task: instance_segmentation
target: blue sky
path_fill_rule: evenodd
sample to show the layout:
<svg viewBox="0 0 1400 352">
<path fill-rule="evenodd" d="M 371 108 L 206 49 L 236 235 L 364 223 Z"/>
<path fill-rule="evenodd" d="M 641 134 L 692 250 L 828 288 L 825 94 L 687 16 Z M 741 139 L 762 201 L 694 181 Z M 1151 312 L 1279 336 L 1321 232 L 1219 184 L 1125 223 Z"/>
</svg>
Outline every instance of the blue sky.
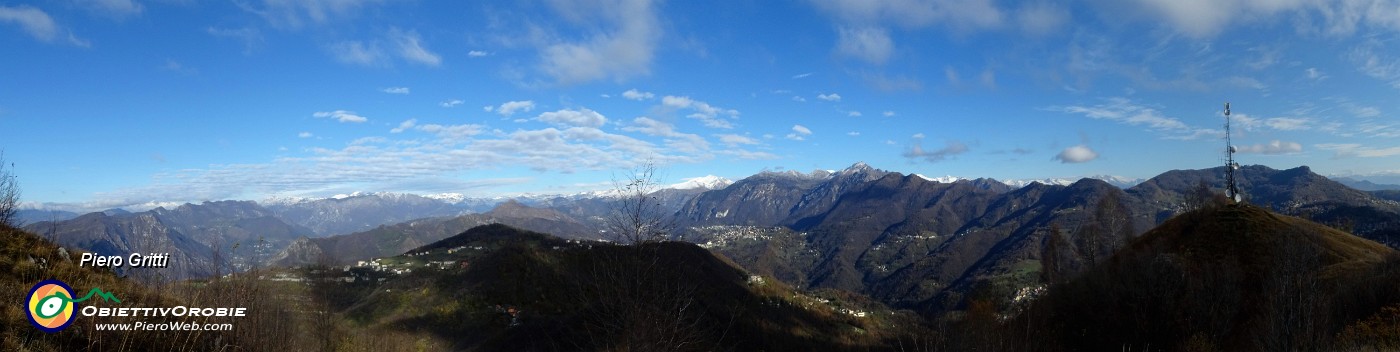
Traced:
<svg viewBox="0 0 1400 352">
<path fill-rule="evenodd" d="M 604 188 L 613 173 L 649 159 L 663 164 L 668 183 L 710 174 L 738 179 L 762 170 L 840 169 L 858 161 L 905 173 L 1018 179 L 1106 174 L 1145 178 L 1173 169 L 1213 167 L 1221 162 L 1221 103 L 1232 101 L 1240 162 L 1282 168 L 1308 165 L 1321 174 L 1386 178 L 1400 173 L 1400 2 L 1377 0 L 1168 0 L 1090 1 L 896 0 L 657 2 L 643 0 L 460 2 L 340 0 L 159 1 L 153 0 L 0 2 L 0 142 L 32 205 L 85 210 L 223 199 L 260 199 L 271 196 L 319 196 L 366 191 L 491 195 L 568 192 Z"/>
</svg>

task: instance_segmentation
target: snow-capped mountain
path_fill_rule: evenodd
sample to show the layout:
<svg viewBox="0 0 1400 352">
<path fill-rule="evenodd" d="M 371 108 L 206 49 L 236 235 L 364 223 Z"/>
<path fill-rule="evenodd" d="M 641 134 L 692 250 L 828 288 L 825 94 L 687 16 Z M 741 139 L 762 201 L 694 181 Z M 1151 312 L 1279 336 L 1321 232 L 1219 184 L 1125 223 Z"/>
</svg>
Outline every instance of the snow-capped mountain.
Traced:
<svg viewBox="0 0 1400 352">
<path fill-rule="evenodd" d="M 1145 180 L 1141 178 L 1131 178 L 1122 176 L 1106 175 L 1093 175 L 1085 177 L 1102 180 L 1117 187 L 1126 189 L 1137 185 Z"/>
<path fill-rule="evenodd" d="M 732 180 L 726 178 L 713 175 L 707 175 L 707 176 L 688 178 L 679 183 L 673 184 L 667 187 L 673 189 L 705 189 L 710 190 L 721 189 L 734 183 Z"/>
<path fill-rule="evenodd" d="M 467 196 L 460 193 L 454 193 L 447 193 L 429 194 L 423 195 L 423 197 L 443 201 L 452 204 L 460 203 L 468 199 Z"/>
<path fill-rule="evenodd" d="M 1049 185 L 1056 185 L 1067 186 L 1073 184 L 1079 180 L 1085 178 L 1096 179 L 1104 181 L 1117 187 L 1125 189 L 1137 185 L 1145 180 L 1138 178 L 1139 179 L 1110 175 L 1093 175 L 1080 178 L 1054 178 L 1032 179 L 1006 180 L 1000 181 L 1003 183 L 1015 188 L 1019 188 L 1024 187 L 1033 183 L 1039 183 Z"/>
<path fill-rule="evenodd" d="M 914 174 L 917 176 L 925 180 L 930 181 L 941 183 L 952 183 L 961 180 L 966 179 L 964 178 L 955 176 L 947 175 L 940 177 L 932 177 L 926 176 L 922 174 Z"/>
<path fill-rule="evenodd" d="M 1006 180 L 1000 181 L 1003 183 L 1014 188 L 1020 188 L 1036 183 L 1051 185 L 1069 186 L 1079 179 L 1051 178 L 1044 178 L 1042 179 L 1026 179 Z"/>
</svg>

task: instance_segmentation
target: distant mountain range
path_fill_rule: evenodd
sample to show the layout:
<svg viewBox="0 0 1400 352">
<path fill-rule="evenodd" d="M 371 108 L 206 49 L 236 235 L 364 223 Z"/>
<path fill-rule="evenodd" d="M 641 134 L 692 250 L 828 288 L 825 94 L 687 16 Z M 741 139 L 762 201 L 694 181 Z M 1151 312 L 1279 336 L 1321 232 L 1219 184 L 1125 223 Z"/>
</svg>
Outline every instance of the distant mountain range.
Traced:
<svg viewBox="0 0 1400 352">
<path fill-rule="evenodd" d="M 1400 185 L 1394 184 L 1381 184 L 1366 180 L 1362 180 L 1348 177 L 1335 177 L 1334 180 L 1355 189 L 1365 191 L 1400 190 Z"/>
<path fill-rule="evenodd" d="M 678 211 L 677 220 L 694 230 L 682 238 L 728 255 L 746 268 L 811 288 L 833 288 L 863 293 L 897 307 L 921 307 L 931 310 L 952 309 L 972 292 L 990 287 L 1014 288 L 1032 286 L 1040 279 L 1034 275 L 1047 234 L 1060 227 L 1076 245 L 1078 254 L 1064 266 L 1084 269 L 1103 259 L 1133 236 L 1193 207 L 1191 191 L 1203 181 L 1212 190 L 1223 189 L 1224 168 L 1169 171 L 1125 190 L 1099 179 L 1086 178 L 1065 186 L 1035 182 L 1017 189 L 989 179 L 959 179 L 949 183 L 930 181 L 925 177 L 880 171 L 859 163 L 845 170 L 812 174 L 766 173 L 741 180 L 726 188 L 701 194 Z M 1400 205 L 1377 195 L 1352 189 L 1300 167 L 1283 171 L 1250 165 L 1241 170 L 1239 182 L 1250 203 L 1335 226 L 1391 246 L 1400 245 Z"/>
<path fill-rule="evenodd" d="M 132 269 L 125 272 L 133 275 L 160 274 L 155 280 L 174 280 L 202 277 L 244 269 L 260 264 L 298 237 L 310 235 L 310 231 L 302 227 L 287 224 L 268 210 L 251 201 L 222 201 L 199 204 L 186 204 L 173 209 L 159 208 L 137 213 L 94 212 L 71 219 L 56 222 L 44 221 L 28 224 L 24 229 L 60 244 L 88 250 L 100 255 L 116 255 L 125 257 L 133 253 L 170 253 L 169 268 L 165 270 Z"/>
<path fill-rule="evenodd" d="M 673 214 L 679 229 L 674 238 L 700 244 L 731 257 L 745 267 L 806 288 L 833 288 L 864 293 L 895 306 L 947 306 L 974 289 L 992 283 L 1009 286 L 1028 285 L 1036 280 L 1018 274 L 1037 260 L 1047 233 L 1056 226 L 1077 239 L 1110 232 L 1137 234 L 1191 208 L 1190 195 L 1202 180 L 1214 190 L 1223 188 L 1223 169 L 1173 170 L 1141 182 L 1105 177 L 1010 184 L 992 179 L 936 178 L 878 170 L 859 162 L 843 170 L 763 172 L 735 182 L 713 176 L 690 179 L 659 191 L 655 198 Z M 187 266 L 171 277 L 196 277 L 257 265 L 294 265 L 321 262 L 341 263 L 395 255 L 483 224 L 500 223 L 568 238 L 601 239 L 613 200 L 606 191 L 568 195 L 544 195 L 509 198 L 471 198 L 453 194 L 426 196 L 385 193 L 359 193 L 321 199 L 269 199 L 259 203 L 244 201 L 207 202 L 126 214 L 115 212 L 86 214 L 69 220 L 31 222 L 25 229 L 67 245 L 114 254 L 160 250 L 180 251 Z M 1383 192 L 1361 192 L 1311 172 L 1307 167 L 1284 170 L 1251 165 L 1242 169 L 1240 182 L 1250 203 L 1335 226 L 1391 246 L 1400 244 L 1400 203 Z M 1084 251 L 1108 253 L 1123 241 L 1115 240 Z M 1117 199 L 1110 212 L 1098 211 L 1103 199 Z M 1075 258 L 1069 267 L 1088 267 L 1087 258 Z M 51 219 L 70 214 L 48 214 Z"/>
</svg>

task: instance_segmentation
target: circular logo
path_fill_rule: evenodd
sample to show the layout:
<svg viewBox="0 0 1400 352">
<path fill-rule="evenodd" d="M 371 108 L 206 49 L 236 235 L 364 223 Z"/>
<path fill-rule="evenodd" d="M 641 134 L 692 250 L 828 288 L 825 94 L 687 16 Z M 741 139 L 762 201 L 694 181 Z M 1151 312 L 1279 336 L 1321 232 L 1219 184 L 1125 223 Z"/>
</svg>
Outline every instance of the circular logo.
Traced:
<svg viewBox="0 0 1400 352">
<path fill-rule="evenodd" d="M 73 303 L 73 292 L 71 288 L 60 280 L 45 280 L 38 283 L 31 289 L 26 302 L 30 322 L 37 328 L 48 333 L 52 333 L 60 331 L 71 325 L 74 320 L 74 314 L 77 310 L 76 303 Z"/>
</svg>

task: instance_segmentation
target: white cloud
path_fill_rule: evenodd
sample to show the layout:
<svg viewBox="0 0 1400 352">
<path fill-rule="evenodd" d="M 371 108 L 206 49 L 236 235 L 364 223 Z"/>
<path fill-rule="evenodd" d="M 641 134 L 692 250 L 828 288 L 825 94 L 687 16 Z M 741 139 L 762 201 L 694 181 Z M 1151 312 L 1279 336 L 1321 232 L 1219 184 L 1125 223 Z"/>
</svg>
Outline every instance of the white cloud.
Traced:
<svg viewBox="0 0 1400 352">
<path fill-rule="evenodd" d="M 710 143 L 699 135 L 676 132 L 674 125 L 646 117 L 638 117 L 633 120 L 631 125 L 623 127 L 623 131 L 640 132 L 647 135 L 665 137 L 664 143 L 671 150 L 686 154 L 704 157 L 708 157 L 710 149 Z"/>
<path fill-rule="evenodd" d="M 796 102 L 806 102 L 806 99 L 800 96 L 792 96 L 791 99 L 792 100 Z"/>
<path fill-rule="evenodd" d="M 838 102 L 841 100 L 841 96 L 836 93 L 831 93 L 829 94 L 819 94 L 817 97 L 818 99 L 827 101 Z"/>
<path fill-rule="evenodd" d="M 862 113 L 858 111 L 851 111 L 847 113 L 848 117 L 858 117 L 862 116 Z"/>
<path fill-rule="evenodd" d="M 194 68 L 188 67 L 175 60 L 171 59 L 167 59 L 166 64 L 162 66 L 164 69 L 186 75 L 191 75 L 198 74 L 198 70 Z"/>
<path fill-rule="evenodd" d="M 1260 144 L 1236 147 L 1240 153 L 1271 154 L 1290 154 L 1302 152 L 1302 145 L 1295 142 L 1285 142 L 1277 140 L 1273 140 L 1265 144 Z"/>
<path fill-rule="evenodd" d="M 119 19 L 140 14 L 144 7 L 132 0 L 97 0 L 88 2 L 89 10 L 100 14 Z"/>
<path fill-rule="evenodd" d="M 390 87 L 381 89 L 382 92 L 392 94 L 398 94 L 405 95 L 410 94 L 410 88 L 406 87 Z"/>
<path fill-rule="evenodd" d="M 453 190 L 472 189 L 477 193 L 489 194 L 490 188 L 506 184 L 519 184 L 530 180 L 484 181 L 482 185 L 465 186 L 457 182 L 443 183 L 441 179 L 455 179 L 463 173 L 483 170 L 525 168 L 542 172 L 572 173 L 581 170 L 608 170 L 629 168 L 648 158 L 662 164 L 695 163 L 713 159 L 717 154 L 732 159 L 777 159 L 775 154 L 736 148 L 712 152 L 709 142 L 699 136 L 668 131 L 664 143 L 655 143 L 590 127 L 551 127 L 535 130 L 501 131 L 478 125 L 399 124 L 404 130 L 392 138 L 376 137 L 358 139 L 339 148 L 312 147 L 299 152 L 284 150 L 273 161 L 257 164 L 214 165 L 203 169 L 184 169 L 154 175 L 151 186 L 124 189 L 95 196 L 103 205 L 99 209 L 145 203 L 151 200 L 193 201 L 227 199 L 247 199 L 272 194 L 282 195 L 325 196 L 359 190 L 413 191 L 421 188 L 404 186 L 426 184 L 428 188 Z"/>
<path fill-rule="evenodd" d="M 472 50 L 467 53 L 468 57 L 476 58 L 481 57 L 489 56 L 490 54 L 489 52 L 477 50 Z"/>
<path fill-rule="evenodd" d="M 1198 128 L 1190 126 L 1178 119 L 1166 116 L 1153 108 L 1137 104 L 1126 98 L 1115 97 L 1107 99 L 1105 103 L 1089 106 L 1050 107 L 1045 110 L 1084 115 L 1093 119 L 1111 121 L 1132 126 L 1140 126 L 1164 134 L 1167 138 L 1184 139 L 1192 139 L 1218 132 L 1214 130 Z M 1286 127 L 1288 122 L 1284 121 L 1278 125 Z"/>
<path fill-rule="evenodd" d="M 957 141 L 948 141 L 944 147 L 940 149 L 931 151 L 925 150 L 920 143 L 915 143 L 908 149 L 901 154 L 906 158 L 913 159 L 922 159 L 930 163 L 940 162 L 954 156 L 966 153 L 969 149 L 964 143 Z"/>
<path fill-rule="evenodd" d="M 383 2 L 381 0 L 261 0 L 263 7 L 257 8 L 248 3 L 238 2 L 234 3 L 246 11 L 256 14 L 262 17 L 275 27 L 291 29 L 296 29 L 308 24 L 325 24 L 333 21 L 349 19 L 355 17 L 361 8 L 371 4 Z"/>
<path fill-rule="evenodd" d="M 948 82 L 949 86 L 961 86 L 961 81 L 960 76 L 956 70 L 953 67 L 945 65 L 944 71 L 945 77 Z"/>
<path fill-rule="evenodd" d="M 1099 154 L 1085 145 L 1080 145 L 1072 146 L 1065 149 L 1053 158 L 1053 160 L 1057 160 L 1063 163 L 1082 163 L 1091 161 L 1098 158 Z"/>
<path fill-rule="evenodd" d="M 528 100 L 524 101 L 511 101 L 503 103 L 498 107 L 494 108 L 497 113 L 504 116 L 510 116 L 518 112 L 529 112 L 535 108 L 535 102 Z M 488 112 L 492 111 L 491 107 L 483 108 Z"/>
<path fill-rule="evenodd" d="M 727 119 L 736 119 L 740 113 L 736 110 L 723 108 L 711 105 L 702 101 L 695 100 L 688 97 L 664 96 L 662 99 L 662 105 L 668 108 L 678 110 L 689 110 L 694 112 L 686 117 L 700 120 L 705 126 L 713 128 L 731 129 L 733 126 Z"/>
<path fill-rule="evenodd" d="M 792 79 L 800 79 L 812 76 L 815 73 L 810 72 L 806 72 L 806 73 L 797 74 L 792 76 Z"/>
<path fill-rule="evenodd" d="M 885 117 L 892 117 L 896 115 L 897 114 L 893 111 L 885 111 L 881 114 Z"/>
<path fill-rule="evenodd" d="M 717 151 L 718 154 L 731 156 L 736 158 L 748 160 L 768 160 L 779 159 L 780 157 L 774 154 L 766 152 L 733 149 L 731 150 L 727 150 Z"/>
<path fill-rule="evenodd" d="M 1189 0 L 1137 0 L 1144 8 L 1156 15 L 1165 17 L 1169 25 L 1177 31 L 1196 38 L 1211 36 L 1219 32 L 1234 19 L 1240 18 L 1239 14 L 1246 13 L 1259 17 L 1270 15 L 1280 9 L 1266 4 L 1281 4 L 1286 2 L 1280 1 L 1256 0 L 1232 1 Z"/>
<path fill-rule="evenodd" d="M 802 135 L 811 135 L 812 131 L 806 127 L 801 125 L 794 125 L 791 130 Z"/>
<path fill-rule="evenodd" d="M 648 135 L 657 136 L 672 136 L 677 134 L 673 125 L 646 117 L 638 117 L 633 120 L 632 125 L 624 127 L 621 130 L 633 132 L 640 132 Z"/>
<path fill-rule="evenodd" d="M 1268 118 L 1260 119 L 1247 114 L 1239 113 L 1231 114 L 1231 119 L 1233 126 L 1247 130 L 1253 130 L 1261 127 L 1265 127 L 1276 130 L 1287 131 L 1302 130 L 1311 128 L 1315 120 L 1308 118 L 1284 117 Z"/>
<path fill-rule="evenodd" d="M 483 111 L 488 112 L 492 112 L 495 108 L 494 106 L 488 105 L 482 107 Z"/>
<path fill-rule="evenodd" d="M 839 27 L 838 32 L 837 52 L 847 56 L 854 57 L 876 65 L 887 63 L 893 51 L 893 43 L 885 29 L 876 27 L 865 27 L 857 28 Z"/>
<path fill-rule="evenodd" d="M 395 44 L 398 49 L 398 54 L 403 58 L 409 61 L 429 66 L 437 66 L 441 64 L 441 57 L 437 54 L 432 52 L 423 46 L 422 40 L 416 31 L 403 31 L 397 28 L 391 28 L 388 34 L 388 38 Z"/>
<path fill-rule="evenodd" d="M 622 93 L 622 97 L 626 99 L 639 101 L 644 100 L 652 99 L 655 95 L 650 92 L 643 92 L 636 89 L 630 89 Z"/>
<path fill-rule="evenodd" d="M 439 104 L 441 107 L 448 108 L 454 107 L 460 105 L 464 103 L 464 101 L 459 99 L 452 99 L 450 100 L 444 101 Z"/>
<path fill-rule="evenodd" d="M 1035 2 L 1028 2 L 1016 12 L 1016 23 L 1020 24 L 1023 34 L 1034 36 L 1040 36 L 1054 33 L 1068 22 L 1071 16 L 1069 11 L 1063 6 L 1059 6 L 1047 1 L 1037 1 Z"/>
<path fill-rule="evenodd" d="M 310 138 L 314 136 L 312 133 L 308 132 L 300 132 L 298 135 L 299 138 Z"/>
<path fill-rule="evenodd" d="M 373 43 L 366 43 L 359 41 L 342 41 L 327 46 L 327 50 L 331 52 L 335 59 L 343 63 L 367 66 L 382 66 L 388 63 L 386 56 L 380 47 Z"/>
<path fill-rule="evenodd" d="M 540 70 L 562 84 L 571 84 L 603 79 L 623 80 L 635 76 L 649 74 L 657 44 L 664 35 L 651 0 L 597 0 L 581 2 L 553 1 L 549 3 L 557 13 L 580 28 L 574 33 L 590 33 L 589 37 L 577 42 L 554 41 L 540 48 Z"/>
<path fill-rule="evenodd" d="M 716 136 L 719 137 L 720 142 L 731 147 L 736 147 L 742 145 L 755 145 L 759 144 L 759 141 L 753 138 L 746 136 L 735 134 L 720 134 Z"/>
<path fill-rule="evenodd" d="M 868 85 L 878 90 L 889 92 L 902 91 L 916 91 L 922 89 L 923 84 L 919 79 L 902 76 L 890 76 L 880 73 L 868 73 L 862 73 L 862 80 Z"/>
<path fill-rule="evenodd" d="M 1349 104 L 1344 104 L 1344 107 L 1355 116 L 1365 118 L 1370 118 L 1380 116 L 1381 112 L 1378 108 L 1369 106 L 1363 106 L 1347 103 Z"/>
<path fill-rule="evenodd" d="M 809 128 L 799 124 L 794 126 L 790 129 L 794 132 L 788 134 L 786 138 L 799 141 L 805 140 L 805 136 L 811 136 L 812 132 Z"/>
<path fill-rule="evenodd" d="M 1378 0 L 1314 1 L 1304 0 L 1137 0 L 1153 22 L 1159 20 L 1177 32 L 1198 38 L 1214 36 L 1232 25 L 1255 22 L 1285 22 L 1289 19 L 1300 32 L 1319 32 L 1335 35 L 1346 35 L 1354 33 L 1361 26 L 1380 29 L 1400 30 L 1400 5 L 1392 1 Z"/>
<path fill-rule="evenodd" d="M 1302 130 L 1310 128 L 1311 119 L 1302 118 L 1289 118 L 1281 117 L 1279 118 L 1270 118 L 1265 120 L 1265 125 L 1271 128 L 1278 130 L 1290 131 L 1297 130 Z"/>
<path fill-rule="evenodd" d="M 1389 55 L 1383 44 L 1373 40 L 1368 40 L 1365 44 L 1358 46 L 1345 56 L 1357 66 L 1358 70 L 1367 75 L 1387 83 L 1396 88 L 1400 88 L 1400 57 Z"/>
<path fill-rule="evenodd" d="M 1371 121 L 1367 121 L 1358 125 L 1359 132 L 1372 137 L 1385 138 L 1395 138 L 1400 137 L 1400 126 L 1390 123 L 1383 123 Z"/>
<path fill-rule="evenodd" d="M 1314 67 L 1310 67 L 1304 70 L 1304 74 L 1307 78 L 1315 81 L 1319 81 L 1324 80 L 1330 77 L 1326 74 L 1320 70 Z"/>
<path fill-rule="evenodd" d="M 934 25 L 944 25 L 959 30 L 996 28 L 1002 24 L 1004 16 L 992 0 L 947 1 L 943 0 L 909 0 L 887 1 L 853 0 L 836 0 L 834 1 L 813 1 L 815 6 L 846 23 L 874 23 L 887 24 L 914 29 Z"/>
<path fill-rule="evenodd" d="M 441 62 L 441 57 L 425 48 L 420 37 L 416 31 L 404 31 L 397 28 L 391 28 L 382 38 L 368 41 L 348 40 L 329 44 L 326 48 L 334 57 L 338 61 L 343 63 L 366 66 L 391 66 L 391 53 L 407 61 L 428 66 L 438 66 Z M 389 51 L 385 49 L 384 41 L 388 42 Z"/>
<path fill-rule="evenodd" d="M 693 134 L 680 134 L 671 139 L 665 140 L 665 145 L 673 150 L 683 153 L 690 154 L 697 154 L 706 153 L 710 148 L 709 143 L 701 136 Z"/>
<path fill-rule="evenodd" d="M 1334 151 L 1334 158 L 1361 157 L 1371 158 L 1378 157 L 1388 157 L 1400 155 L 1400 147 L 1376 148 L 1354 143 L 1325 143 L 1321 144 L 1316 144 L 1315 147 L 1322 150 Z"/>
<path fill-rule="evenodd" d="M 485 126 L 477 124 L 447 125 L 432 124 L 418 125 L 414 129 L 421 131 L 435 134 L 441 138 L 455 140 L 463 140 L 480 134 L 485 130 Z"/>
<path fill-rule="evenodd" d="M 541 121 L 550 123 L 564 127 L 590 127 L 595 128 L 600 127 L 606 123 L 607 119 L 601 114 L 595 111 L 585 108 L 581 108 L 577 110 L 569 109 L 564 109 L 552 112 L 546 112 L 539 115 L 537 119 Z M 501 110 L 505 110 L 504 106 Z"/>
<path fill-rule="evenodd" d="M 18 26 L 32 37 L 38 40 L 48 42 L 54 40 L 57 36 L 59 31 L 58 27 L 53 20 L 48 14 L 41 10 L 31 6 L 21 5 L 16 7 L 0 6 L 0 23 L 7 22 L 12 23 Z"/>
<path fill-rule="evenodd" d="M 853 137 L 862 135 L 861 134 L 861 133 L 857 131 L 849 131 L 851 132 L 847 132 L 847 135 Z"/>
<path fill-rule="evenodd" d="M 207 27 L 206 32 L 213 36 L 233 39 L 243 43 L 244 48 L 243 55 L 250 55 L 256 46 L 263 41 L 263 37 L 258 29 L 250 27 L 235 29 L 228 29 L 213 27 Z"/>
<path fill-rule="evenodd" d="M 913 135 L 912 134 L 911 138 L 918 139 L 922 139 L 926 137 L 925 134 L 921 133 L 917 133 Z"/>
<path fill-rule="evenodd" d="M 362 123 L 368 120 L 366 117 L 360 116 L 351 111 L 341 110 L 334 110 L 336 111 L 324 112 L 317 112 L 313 113 L 313 117 L 320 118 L 331 118 L 343 123 Z"/>
<path fill-rule="evenodd" d="M 918 29 L 938 24 L 960 31 L 994 28 L 1001 26 L 1004 16 L 991 0 L 948 1 L 944 0 L 905 0 L 883 1 L 855 0 L 835 0 L 831 1 L 812 1 L 813 5 L 836 19 L 837 41 L 835 51 L 840 54 L 857 58 L 876 65 L 885 64 L 893 54 L 895 45 L 886 26 L 895 26 L 907 29 Z"/>
<path fill-rule="evenodd" d="M 402 122 L 395 128 L 390 130 L 390 133 L 401 133 L 409 129 L 414 127 L 416 124 L 416 119 L 410 119 Z"/>
</svg>

